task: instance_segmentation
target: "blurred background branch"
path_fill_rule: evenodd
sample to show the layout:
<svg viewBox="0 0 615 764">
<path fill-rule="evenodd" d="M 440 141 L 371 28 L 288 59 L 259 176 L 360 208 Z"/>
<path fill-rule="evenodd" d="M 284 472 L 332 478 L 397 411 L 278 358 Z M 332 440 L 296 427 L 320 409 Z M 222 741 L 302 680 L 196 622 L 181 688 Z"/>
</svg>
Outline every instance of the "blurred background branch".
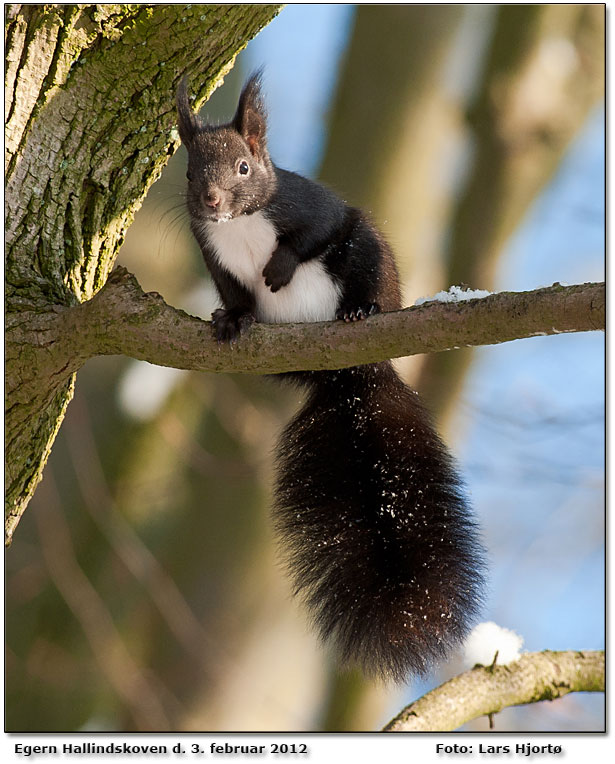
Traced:
<svg viewBox="0 0 615 764">
<path fill-rule="evenodd" d="M 562 9 L 552 4 L 538 4 L 525 8 L 513 5 L 498 6 L 484 68 L 467 111 L 470 128 L 471 155 L 460 194 L 451 214 L 443 272 L 444 283 L 467 284 L 474 288 L 493 289 L 497 261 L 506 242 L 541 189 L 553 175 L 566 149 L 604 92 L 604 8 L 597 4 L 571 4 Z M 471 360 L 471 351 L 465 351 L 452 357 L 433 356 L 426 359 L 416 383 L 419 392 L 429 390 L 431 402 L 445 426 Z"/>
<path fill-rule="evenodd" d="M 154 730 L 167 728 L 170 722 L 161 698 L 169 694 L 133 660 L 122 639 L 105 604 L 84 574 L 75 556 L 68 526 L 62 512 L 57 493 L 51 477 L 45 484 L 46 513 L 37 514 L 37 523 L 42 552 L 52 580 L 83 631 L 101 671 L 113 688 L 124 701 L 132 717 L 132 723 L 140 730 Z"/>
</svg>

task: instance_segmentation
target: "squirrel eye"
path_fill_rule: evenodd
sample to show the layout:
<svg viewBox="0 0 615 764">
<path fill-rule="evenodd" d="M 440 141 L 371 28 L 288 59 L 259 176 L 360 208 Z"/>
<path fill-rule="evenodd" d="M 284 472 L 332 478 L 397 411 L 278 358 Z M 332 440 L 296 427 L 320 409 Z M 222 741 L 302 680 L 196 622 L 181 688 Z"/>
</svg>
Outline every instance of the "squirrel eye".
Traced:
<svg viewBox="0 0 615 764">
<path fill-rule="evenodd" d="M 244 160 L 240 162 L 238 169 L 239 174 L 244 176 L 248 174 L 250 169 L 248 163 Z"/>
</svg>

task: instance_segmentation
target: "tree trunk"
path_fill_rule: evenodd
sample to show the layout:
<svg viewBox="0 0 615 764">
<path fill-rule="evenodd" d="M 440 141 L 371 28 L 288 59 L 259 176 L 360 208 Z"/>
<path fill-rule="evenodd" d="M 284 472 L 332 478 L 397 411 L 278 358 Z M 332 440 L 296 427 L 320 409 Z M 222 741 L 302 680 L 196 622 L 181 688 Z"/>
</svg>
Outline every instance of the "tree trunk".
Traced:
<svg viewBox="0 0 615 764">
<path fill-rule="evenodd" d="M 15 5 L 8 6 L 5 21 L 6 310 L 6 513 L 8 542 L 37 484 L 74 388 L 74 372 L 68 356 L 63 359 L 57 345 L 56 320 L 62 309 L 88 300 L 105 284 L 128 227 L 147 190 L 180 142 L 175 123 L 174 95 L 180 79 L 189 67 L 197 104 L 206 99 L 221 82 L 239 50 L 280 10 L 278 5 Z"/>
</svg>

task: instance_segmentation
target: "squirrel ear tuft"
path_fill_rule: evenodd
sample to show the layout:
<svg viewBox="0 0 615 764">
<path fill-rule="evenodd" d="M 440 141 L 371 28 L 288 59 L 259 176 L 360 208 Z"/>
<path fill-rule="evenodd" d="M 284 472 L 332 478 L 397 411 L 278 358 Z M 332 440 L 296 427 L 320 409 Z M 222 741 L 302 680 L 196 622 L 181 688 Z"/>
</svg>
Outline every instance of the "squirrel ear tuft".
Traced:
<svg viewBox="0 0 615 764">
<path fill-rule="evenodd" d="M 262 70 L 258 70 L 248 80 L 241 93 L 236 113 L 232 122 L 233 126 L 247 142 L 251 152 L 257 159 L 261 159 L 266 152 L 266 111 L 261 89 Z"/>
<path fill-rule="evenodd" d="M 188 95 L 188 82 L 187 77 L 183 77 L 178 87 L 176 100 L 178 116 L 178 126 L 181 139 L 183 144 L 187 147 L 189 147 L 195 135 L 201 127 L 200 121 L 191 108 Z"/>
</svg>

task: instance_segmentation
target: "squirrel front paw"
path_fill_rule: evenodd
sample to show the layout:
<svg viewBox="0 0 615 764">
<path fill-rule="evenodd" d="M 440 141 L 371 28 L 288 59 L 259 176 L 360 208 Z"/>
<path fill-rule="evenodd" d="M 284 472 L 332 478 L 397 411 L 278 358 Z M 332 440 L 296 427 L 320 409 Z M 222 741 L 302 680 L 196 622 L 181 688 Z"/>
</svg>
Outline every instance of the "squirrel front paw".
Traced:
<svg viewBox="0 0 615 764">
<path fill-rule="evenodd" d="M 265 284 L 274 293 L 284 286 L 288 285 L 292 279 L 297 266 L 296 262 L 292 259 L 287 257 L 273 256 L 264 267 L 262 274 L 265 279 Z"/>
<path fill-rule="evenodd" d="M 376 303 L 366 303 L 365 305 L 357 307 L 343 306 L 339 308 L 336 314 L 336 319 L 348 322 L 362 320 L 381 311 L 380 306 Z"/>
<path fill-rule="evenodd" d="M 245 333 L 255 320 L 254 316 L 247 312 L 243 312 L 236 309 L 217 309 L 212 314 L 212 332 L 215 338 L 219 343 L 228 342 L 232 344 L 236 342 L 243 333 Z"/>
</svg>

